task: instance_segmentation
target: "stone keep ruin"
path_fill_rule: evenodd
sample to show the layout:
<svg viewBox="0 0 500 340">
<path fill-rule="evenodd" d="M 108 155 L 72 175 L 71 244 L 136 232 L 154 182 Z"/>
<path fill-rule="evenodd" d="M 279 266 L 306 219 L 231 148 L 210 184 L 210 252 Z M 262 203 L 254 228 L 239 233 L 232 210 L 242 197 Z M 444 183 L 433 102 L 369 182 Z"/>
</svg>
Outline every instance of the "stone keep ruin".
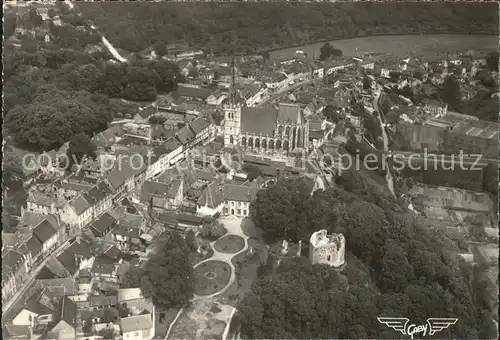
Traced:
<svg viewBox="0 0 500 340">
<path fill-rule="evenodd" d="M 334 234 L 328 235 L 326 229 L 323 229 L 316 232 L 311 235 L 309 247 L 309 259 L 312 264 L 326 264 L 333 267 L 338 268 L 343 266 L 345 262 L 344 256 L 345 254 L 345 239 L 343 234 Z"/>
</svg>

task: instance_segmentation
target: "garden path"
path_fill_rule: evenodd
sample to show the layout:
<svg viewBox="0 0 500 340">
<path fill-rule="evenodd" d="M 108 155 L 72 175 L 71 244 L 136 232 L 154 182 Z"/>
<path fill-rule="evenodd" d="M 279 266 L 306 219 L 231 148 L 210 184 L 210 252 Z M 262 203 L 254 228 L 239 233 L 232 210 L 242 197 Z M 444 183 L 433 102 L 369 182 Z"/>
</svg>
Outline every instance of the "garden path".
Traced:
<svg viewBox="0 0 500 340">
<path fill-rule="evenodd" d="M 226 234 L 225 234 L 215 241 L 210 243 L 210 247 L 211 247 L 213 251 L 213 255 L 209 258 L 203 260 L 194 265 L 194 269 L 203 263 L 210 261 L 221 261 L 226 263 L 230 266 L 231 270 L 231 274 L 229 282 L 219 291 L 209 295 L 204 295 L 202 296 L 194 294 L 192 301 L 203 299 L 211 298 L 218 295 L 222 293 L 230 287 L 236 278 L 236 272 L 235 267 L 231 260 L 232 258 L 248 249 L 248 237 L 242 232 L 241 226 L 242 218 L 237 217 L 233 216 L 229 216 L 223 218 L 220 220 L 227 230 Z M 214 244 L 219 240 L 229 235 L 233 235 L 241 237 L 244 241 L 244 247 L 239 251 L 231 254 L 229 253 L 221 253 L 215 249 Z"/>
</svg>

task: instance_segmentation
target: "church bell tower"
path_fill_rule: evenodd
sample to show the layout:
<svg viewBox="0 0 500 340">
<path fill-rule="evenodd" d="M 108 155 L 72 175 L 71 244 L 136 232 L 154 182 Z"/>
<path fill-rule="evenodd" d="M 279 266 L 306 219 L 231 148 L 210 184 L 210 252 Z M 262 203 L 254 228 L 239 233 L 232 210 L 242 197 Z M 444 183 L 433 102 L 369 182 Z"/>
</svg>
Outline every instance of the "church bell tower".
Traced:
<svg viewBox="0 0 500 340">
<path fill-rule="evenodd" d="M 241 108 L 236 102 L 235 74 L 235 69 L 234 58 L 233 56 L 231 63 L 231 70 L 232 78 L 231 76 L 230 98 L 229 105 L 224 105 L 224 145 L 227 146 L 233 145 L 237 145 L 240 132 L 241 114 Z"/>
</svg>

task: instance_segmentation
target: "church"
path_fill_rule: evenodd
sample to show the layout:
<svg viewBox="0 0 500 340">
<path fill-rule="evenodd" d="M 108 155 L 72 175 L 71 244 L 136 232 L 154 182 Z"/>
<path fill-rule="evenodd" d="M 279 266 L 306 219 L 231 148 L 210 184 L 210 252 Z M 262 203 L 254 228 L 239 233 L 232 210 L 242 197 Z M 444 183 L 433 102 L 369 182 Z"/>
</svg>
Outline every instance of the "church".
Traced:
<svg viewBox="0 0 500 340">
<path fill-rule="evenodd" d="M 298 105 L 280 103 L 278 107 L 239 107 L 231 106 L 225 108 L 224 145 L 229 146 L 239 146 L 245 151 L 249 153 L 255 153 L 269 155 L 281 155 L 285 156 L 299 149 L 309 150 L 309 122 L 305 117 L 303 112 Z"/>
</svg>

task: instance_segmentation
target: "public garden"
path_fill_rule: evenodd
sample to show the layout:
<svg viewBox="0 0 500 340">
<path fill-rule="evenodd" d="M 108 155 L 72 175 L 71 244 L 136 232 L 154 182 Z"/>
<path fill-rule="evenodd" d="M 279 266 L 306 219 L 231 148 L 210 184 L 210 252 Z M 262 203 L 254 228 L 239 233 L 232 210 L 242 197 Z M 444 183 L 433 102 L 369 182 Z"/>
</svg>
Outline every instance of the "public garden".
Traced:
<svg viewBox="0 0 500 340">
<path fill-rule="evenodd" d="M 267 248 L 260 239 L 260 233 L 250 219 L 243 219 L 229 215 L 218 220 L 225 227 L 225 233 L 216 239 L 203 237 L 202 232 L 196 237 L 199 250 L 194 266 L 195 281 L 194 296 L 189 307 L 179 311 L 169 327 L 168 338 L 174 338 L 182 334 L 184 338 L 188 334 L 195 338 L 216 338 L 226 332 L 237 302 L 251 286 L 258 276 L 258 268 L 267 260 Z M 190 333 L 186 333 L 188 329 L 194 330 Z"/>
</svg>

